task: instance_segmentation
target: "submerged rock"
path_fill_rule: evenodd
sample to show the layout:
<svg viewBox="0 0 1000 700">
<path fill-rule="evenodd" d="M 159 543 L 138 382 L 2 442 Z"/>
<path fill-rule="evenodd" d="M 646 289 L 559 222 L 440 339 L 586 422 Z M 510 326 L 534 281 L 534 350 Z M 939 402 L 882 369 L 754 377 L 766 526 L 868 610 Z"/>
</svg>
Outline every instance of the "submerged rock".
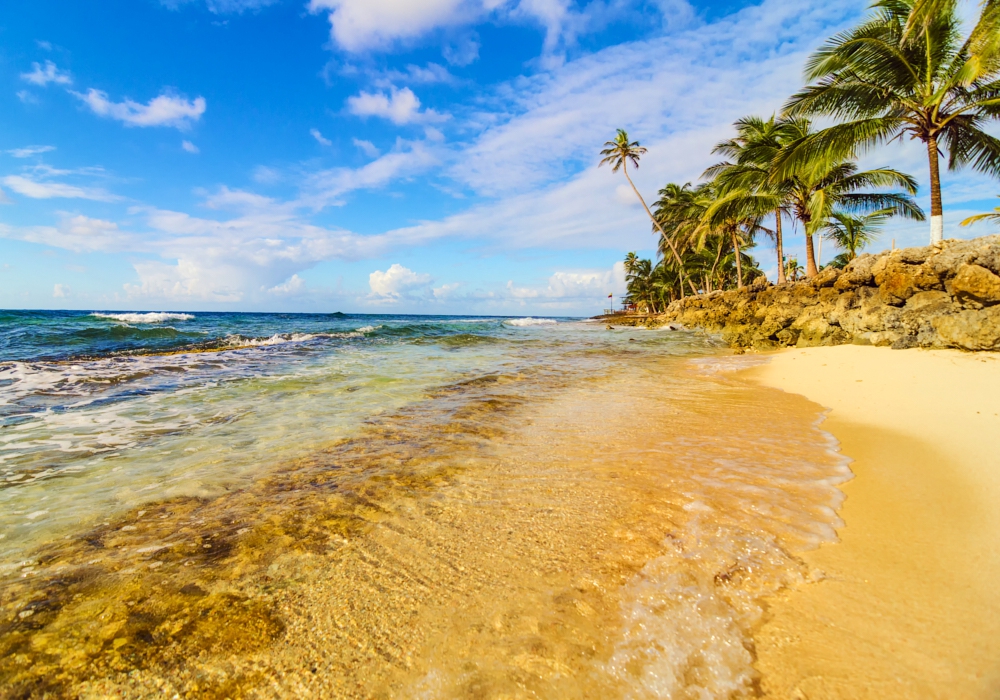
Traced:
<svg viewBox="0 0 1000 700">
<path fill-rule="evenodd" d="M 1000 234 L 969 240 L 948 240 L 938 245 L 860 255 L 842 270 L 827 267 L 808 281 L 772 286 L 757 284 L 741 290 L 721 291 L 673 302 L 656 322 L 717 332 L 734 348 L 763 350 L 784 346 L 805 347 L 853 343 L 906 348 L 958 348 L 971 351 L 1000 350 Z"/>
</svg>

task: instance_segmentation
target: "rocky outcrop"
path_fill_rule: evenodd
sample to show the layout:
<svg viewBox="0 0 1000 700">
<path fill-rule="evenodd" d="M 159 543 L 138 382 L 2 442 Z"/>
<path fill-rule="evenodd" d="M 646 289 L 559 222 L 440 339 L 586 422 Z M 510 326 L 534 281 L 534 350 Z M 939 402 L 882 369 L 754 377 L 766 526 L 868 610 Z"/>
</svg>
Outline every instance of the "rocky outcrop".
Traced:
<svg viewBox="0 0 1000 700">
<path fill-rule="evenodd" d="M 908 348 L 959 348 L 967 350 L 1000 350 L 1000 234 L 971 240 L 949 240 L 938 246 L 895 250 L 872 255 L 861 255 L 842 270 L 827 268 L 807 282 L 706 294 L 674 302 L 655 323 L 676 323 L 722 333 L 723 338 L 735 348 L 769 349 L 781 346 L 804 347 L 852 343 Z"/>
</svg>

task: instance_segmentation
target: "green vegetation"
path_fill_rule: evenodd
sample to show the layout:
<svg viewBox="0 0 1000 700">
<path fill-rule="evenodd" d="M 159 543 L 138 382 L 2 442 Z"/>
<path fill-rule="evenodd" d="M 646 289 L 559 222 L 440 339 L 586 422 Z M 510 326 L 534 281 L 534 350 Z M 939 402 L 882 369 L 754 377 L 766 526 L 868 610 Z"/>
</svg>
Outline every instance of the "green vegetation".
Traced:
<svg viewBox="0 0 1000 700">
<path fill-rule="evenodd" d="M 931 242 L 940 241 L 943 217 L 938 162 L 942 148 L 947 149 L 949 170 L 965 166 L 1000 177 L 1000 140 L 984 131 L 989 122 L 1000 120 L 1000 0 L 985 0 L 968 36 L 962 36 L 956 0 L 880 0 L 872 5 L 872 15 L 860 26 L 831 38 L 806 64 L 806 79 L 812 83 L 788 100 L 780 117 L 747 116 L 734 124 L 736 135 L 713 148 L 725 160 L 707 169 L 700 184 L 666 184 L 651 211 L 626 171 L 647 151 L 622 130 L 604 146 L 602 162 L 622 170 L 650 218 L 658 238 L 658 261 L 640 259 L 632 252 L 625 258 L 628 298 L 638 309 L 656 312 L 689 290 L 695 294 L 745 286 L 762 274 L 755 260 L 747 254 L 762 235 L 775 243 L 779 284 L 799 277 L 802 267 L 784 256 L 784 222 L 789 222 L 806 237 L 805 277 L 818 273 L 813 236 L 821 235 L 842 250 L 831 264 L 844 266 L 877 237 L 880 227 L 892 216 L 924 221 L 924 214 L 914 201 L 918 182 L 911 176 L 888 167 L 861 171 L 855 160 L 868 148 L 907 136 L 927 144 L 930 168 Z M 813 129 L 811 115 L 824 115 L 838 122 L 826 129 Z M 965 219 L 963 226 L 984 219 L 1000 221 L 1000 207 L 995 212 Z"/>
</svg>

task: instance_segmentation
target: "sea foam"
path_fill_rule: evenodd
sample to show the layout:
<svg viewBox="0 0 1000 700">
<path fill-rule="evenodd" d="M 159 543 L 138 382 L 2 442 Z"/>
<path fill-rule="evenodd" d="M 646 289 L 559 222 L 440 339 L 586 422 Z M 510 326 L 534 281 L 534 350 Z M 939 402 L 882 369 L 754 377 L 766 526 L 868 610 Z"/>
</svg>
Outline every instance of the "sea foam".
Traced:
<svg viewBox="0 0 1000 700">
<path fill-rule="evenodd" d="M 149 324 L 162 323 L 168 321 L 183 321 L 192 320 L 196 317 L 193 314 L 165 312 L 133 313 L 118 313 L 120 314 L 94 312 L 90 314 L 92 317 L 108 319 L 119 321 L 124 323 L 143 324 Z"/>
<path fill-rule="evenodd" d="M 558 323 L 554 319 L 526 317 L 527 318 L 510 319 L 505 321 L 506 324 L 517 327 L 523 327 L 549 325 L 554 325 Z"/>
</svg>

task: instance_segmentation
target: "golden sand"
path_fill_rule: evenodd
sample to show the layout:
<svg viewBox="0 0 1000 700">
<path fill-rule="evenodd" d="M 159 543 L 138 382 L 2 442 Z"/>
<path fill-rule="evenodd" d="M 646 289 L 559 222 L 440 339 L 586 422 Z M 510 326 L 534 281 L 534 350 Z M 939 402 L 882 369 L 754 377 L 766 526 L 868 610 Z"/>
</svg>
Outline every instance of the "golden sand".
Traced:
<svg viewBox="0 0 1000 700">
<path fill-rule="evenodd" d="M 958 699 L 1000 698 L 1000 356 L 949 351 L 895 351 L 870 347 L 844 346 L 788 351 L 746 374 L 759 382 L 805 396 L 832 410 L 822 427 L 837 437 L 857 477 L 842 487 L 848 497 L 840 513 L 847 525 L 839 531 L 841 541 L 804 555 L 807 562 L 825 573 L 825 581 L 785 592 L 772 602 L 769 620 L 755 635 L 758 669 L 762 675 L 761 689 L 766 697 L 816 700 L 866 698 Z"/>
</svg>

